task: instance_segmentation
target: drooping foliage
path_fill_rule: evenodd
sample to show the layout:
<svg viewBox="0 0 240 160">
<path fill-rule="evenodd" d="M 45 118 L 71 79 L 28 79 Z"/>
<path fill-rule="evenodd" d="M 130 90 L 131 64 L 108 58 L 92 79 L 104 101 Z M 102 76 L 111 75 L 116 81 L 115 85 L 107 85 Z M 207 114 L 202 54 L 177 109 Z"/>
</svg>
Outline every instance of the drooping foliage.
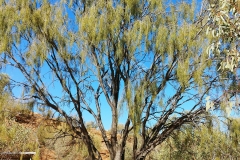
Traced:
<svg viewBox="0 0 240 160">
<path fill-rule="evenodd" d="M 57 1 L 3 0 L 0 3 L 0 18 L 1 22 L 0 33 L 1 39 L 0 43 L 1 63 L 20 71 L 25 80 L 13 79 L 12 82 L 17 86 L 23 86 L 25 92 L 21 98 L 30 101 L 35 101 L 34 105 L 45 108 L 50 108 L 64 118 L 66 122 L 77 138 L 81 139 L 86 145 L 89 155 L 93 159 L 101 159 L 100 153 L 88 131 L 84 120 L 86 112 L 91 115 L 101 132 L 104 141 L 112 159 L 124 159 L 127 139 L 131 131 L 133 131 L 132 159 L 144 159 L 156 146 L 160 144 L 177 129 L 186 123 L 200 120 L 205 112 L 205 98 L 217 80 L 218 75 L 210 73 L 211 60 L 206 53 L 209 41 L 204 33 L 205 29 L 202 25 L 203 15 L 197 15 L 196 5 L 197 1 L 187 2 L 177 2 L 173 4 L 162 0 L 110 0 L 73 1 L 61 0 Z M 122 131 L 122 138 L 118 140 L 118 126 L 120 118 L 119 110 L 125 110 L 126 118 L 125 125 Z M 102 119 L 107 116 L 111 119 L 110 138 L 106 133 L 106 129 Z M 106 109 L 110 110 L 111 114 L 105 113 Z"/>
</svg>

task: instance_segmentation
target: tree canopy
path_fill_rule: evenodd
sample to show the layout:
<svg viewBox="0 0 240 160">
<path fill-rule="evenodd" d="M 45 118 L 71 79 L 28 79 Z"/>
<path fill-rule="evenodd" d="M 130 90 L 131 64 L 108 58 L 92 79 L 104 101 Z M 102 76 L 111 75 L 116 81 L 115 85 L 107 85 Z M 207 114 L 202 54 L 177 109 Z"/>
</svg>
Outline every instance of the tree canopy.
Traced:
<svg viewBox="0 0 240 160">
<path fill-rule="evenodd" d="M 45 0 L 0 0 L 0 34 L 1 38 L 0 42 L 1 64 L 17 69 L 25 77 L 24 82 L 17 79 L 11 79 L 12 84 L 24 87 L 23 99 L 32 102 L 39 107 L 51 109 L 63 117 L 74 133 L 86 144 L 89 156 L 93 159 L 101 159 L 101 155 L 88 132 L 85 122 L 84 112 L 87 112 L 92 115 L 110 154 L 111 159 L 124 159 L 125 149 L 128 137 L 132 136 L 134 140 L 132 147 L 132 159 L 143 159 L 158 145 L 165 141 L 170 135 L 184 124 L 204 121 L 206 110 L 206 103 L 205 99 L 219 83 L 219 74 L 211 72 L 212 61 L 206 51 L 210 41 L 203 23 L 206 23 L 204 12 L 198 13 L 195 1 L 170 3 L 162 0 L 100 0 L 96 1 L 72 0 L 49 1 Z M 127 118 L 121 133 L 121 139 L 118 138 L 119 111 L 124 108 Z M 110 139 L 106 133 L 106 129 L 102 121 L 102 116 L 109 116 L 111 120 L 111 128 Z M 105 115 L 104 111 L 108 107 L 111 111 L 111 115 Z M 55 88 L 60 89 L 62 93 L 54 92 Z"/>
</svg>

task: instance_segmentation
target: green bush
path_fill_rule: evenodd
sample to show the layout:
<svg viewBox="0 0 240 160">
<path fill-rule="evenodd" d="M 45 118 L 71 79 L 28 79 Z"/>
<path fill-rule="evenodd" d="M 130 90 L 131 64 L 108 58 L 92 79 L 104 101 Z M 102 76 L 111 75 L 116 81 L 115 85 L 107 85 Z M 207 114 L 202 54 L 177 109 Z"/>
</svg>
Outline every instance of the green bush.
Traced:
<svg viewBox="0 0 240 160">
<path fill-rule="evenodd" d="M 2 89 L 0 89 L 1 90 L 0 99 L 0 152 L 14 152 L 31 151 L 35 151 L 38 147 L 37 136 L 34 131 L 30 128 L 16 122 L 15 119 L 16 115 L 23 113 L 26 114 L 30 114 L 30 112 L 25 106 L 25 105 L 18 102 L 12 98 L 11 97 L 8 92 L 7 92 Z M 4 87 L 3 86 L 1 82 L 0 87 Z"/>
</svg>

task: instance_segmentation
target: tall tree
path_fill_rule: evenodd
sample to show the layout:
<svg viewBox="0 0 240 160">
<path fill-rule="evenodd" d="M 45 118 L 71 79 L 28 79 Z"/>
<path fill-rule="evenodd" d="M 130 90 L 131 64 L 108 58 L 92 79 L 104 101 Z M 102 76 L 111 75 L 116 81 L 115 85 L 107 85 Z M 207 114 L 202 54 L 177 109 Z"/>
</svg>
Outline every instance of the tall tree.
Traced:
<svg viewBox="0 0 240 160">
<path fill-rule="evenodd" d="M 1 39 L 0 43 L 1 63 L 19 70 L 25 78 L 25 80 L 12 79 L 12 83 L 23 86 L 25 90 L 23 98 L 36 101 L 38 105 L 51 108 L 64 118 L 75 134 L 86 144 L 91 159 L 101 159 L 101 154 L 94 145 L 84 122 L 84 115 L 85 111 L 91 114 L 97 124 L 110 155 L 110 158 L 115 160 L 124 159 L 125 148 L 129 135 L 133 132 L 133 142 L 132 151 L 133 159 L 142 159 L 158 145 L 184 124 L 190 122 L 195 122 L 201 119 L 205 112 L 205 97 L 217 80 L 217 75 L 208 71 L 211 61 L 206 53 L 207 40 L 202 26 L 203 14 L 197 15 L 196 2 L 190 3 L 184 2 L 171 4 L 161 0 L 99 0 L 95 1 L 75 0 L 64 0 L 54 1 L 40 0 L 36 1 L 28 0 L 0 0 L 0 33 Z M 122 130 L 120 139 L 117 138 L 118 130 L 119 111 L 122 107 L 127 108 L 127 119 Z M 101 117 L 106 116 L 104 110 L 110 107 L 111 130 L 109 139 Z M 63 92 L 53 91 L 60 88 Z"/>
</svg>

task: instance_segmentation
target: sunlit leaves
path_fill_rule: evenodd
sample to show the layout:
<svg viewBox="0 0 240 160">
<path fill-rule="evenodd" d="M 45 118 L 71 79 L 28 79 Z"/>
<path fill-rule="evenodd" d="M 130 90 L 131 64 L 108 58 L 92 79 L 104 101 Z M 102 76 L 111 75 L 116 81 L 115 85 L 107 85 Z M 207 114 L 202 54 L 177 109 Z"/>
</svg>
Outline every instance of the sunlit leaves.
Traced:
<svg viewBox="0 0 240 160">
<path fill-rule="evenodd" d="M 210 96 L 206 97 L 206 102 L 207 100 L 206 105 L 206 111 L 207 111 L 213 107 L 214 105 L 214 103 L 210 100 Z"/>
<path fill-rule="evenodd" d="M 220 1 L 212 2 L 210 0 L 209 9 L 209 25 L 207 29 L 206 33 L 211 35 L 213 37 L 213 41 L 211 45 L 208 49 L 209 54 L 213 54 L 216 57 L 220 57 L 218 56 L 224 57 L 224 63 L 222 60 L 219 70 L 222 71 L 226 70 L 227 71 L 235 72 L 234 68 L 237 68 L 239 61 L 239 49 L 238 44 L 239 46 L 240 26 L 240 18 L 239 1 L 221 0 Z"/>
<path fill-rule="evenodd" d="M 179 62 L 177 70 L 177 74 L 179 81 L 180 82 L 182 86 L 187 87 L 189 79 L 189 59 L 182 61 Z"/>
<path fill-rule="evenodd" d="M 144 85 L 142 86 L 135 86 L 135 88 L 132 88 L 130 84 L 129 85 L 126 91 L 126 93 L 127 103 L 129 107 L 129 114 L 132 122 L 134 126 L 134 133 L 136 134 L 138 133 L 140 128 L 141 118 L 143 103 L 145 91 L 144 90 Z"/>
<path fill-rule="evenodd" d="M 235 90 L 239 87 L 236 84 L 235 87 L 231 86 L 231 83 L 235 83 L 235 81 L 238 81 L 238 71 L 240 59 L 239 56 L 240 47 L 239 49 L 240 25 L 240 12 L 239 7 L 240 1 L 236 0 L 237 1 L 227 0 L 220 0 L 218 1 L 209 1 L 209 5 L 208 9 L 209 13 L 208 18 L 208 24 L 206 34 L 209 35 L 209 39 L 210 43 L 211 43 L 207 49 L 207 53 L 210 59 L 211 59 L 215 62 L 217 73 L 221 75 L 220 80 L 223 86 L 225 86 L 224 90 L 225 90 L 220 103 L 221 108 L 229 117 L 232 110 L 238 107 L 236 102 L 238 98 L 237 96 L 239 92 Z M 234 89 L 234 92 L 230 91 Z"/>
<path fill-rule="evenodd" d="M 166 46 L 168 46 L 167 44 L 167 40 L 169 32 L 169 31 L 166 26 L 160 26 L 158 30 L 157 36 L 156 39 L 156 50 L 159 50 L 159 53 L 163 55 L 166 51 L 167 50 Z M 169 50 L 171 49 L 170 47 Z"/>
</svg>

